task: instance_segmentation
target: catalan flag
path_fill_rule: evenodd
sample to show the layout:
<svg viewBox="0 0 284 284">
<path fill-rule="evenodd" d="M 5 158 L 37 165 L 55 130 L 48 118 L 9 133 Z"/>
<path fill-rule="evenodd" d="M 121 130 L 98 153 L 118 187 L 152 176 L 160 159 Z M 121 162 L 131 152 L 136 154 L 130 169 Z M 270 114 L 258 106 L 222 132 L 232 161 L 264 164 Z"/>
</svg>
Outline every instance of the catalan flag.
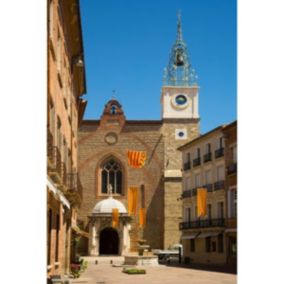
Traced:
<svg viewBox="0 0 284 284">
<path fill-rule="evenodd" d="M 144 228 L 146 224 L 146 208 L 140 208 L 139 213 L 139 226 L 140 228 Z"/>
<path fill-rule="evenodd" d="M 128 213 L 131 215 L 136 215 L 137 208 L 138 196 L 138 188 L 136 187 L 129 187 L 128 192 Z"/>
<path fill-rule="evenodd" d="M 200 217 L 204 217 L 206 215 L 207 199 L 207 192 L 206 188 L 198 188 L 197 191 L 197 216 Z"/>
<path fill-rule="evenodd" d="M 136 168 L 142 168 L 144 166 L 146 159 L 146 153 L 143 151 L 129 151 L 127 152 L 128 158 L 128 163 L 131 167 Z"/>
<path fill-rule="evenodd" d="M 119 212 L 118 208 L 113 208 L 112 211 L 112 227 L 116 228 L 117 226 L 118 228 L 119 222 Z"/>
</svg>

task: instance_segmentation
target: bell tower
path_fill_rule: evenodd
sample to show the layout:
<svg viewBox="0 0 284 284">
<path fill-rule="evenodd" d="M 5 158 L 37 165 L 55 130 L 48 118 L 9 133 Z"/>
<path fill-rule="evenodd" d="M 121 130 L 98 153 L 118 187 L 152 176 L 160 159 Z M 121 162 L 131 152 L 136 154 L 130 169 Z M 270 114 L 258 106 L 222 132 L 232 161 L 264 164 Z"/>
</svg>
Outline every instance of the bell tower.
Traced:
<svg viewBox="0 0 284 284">
<path fill-rule="evenodd" d="M 186 44 L 183 39 L 182 32 L 181 16 L 178 13 L 177 34 L 177 38 L 172 48 L 168 65 L 164 70 L 163 83 L 161 98 L 162 110 L 162 119 L 173 118 L 199 118 L 198 105 L 198 92 L 199 88 L 197 82 L 197 76 L 194 69 L 191 65 L 187 50 Z"/>
<path fill-rule="evenodd" d="M 171 245 L 180 242 L 180 238 L 179 223 L 182 222 L 182 208 L 180 198 L 182 191 L 182 157 L 181 152 L 176 149 L 199 136 L 198 90 L 197 77 L 191 64 L 186 45 L 183 39 L 182 32 L 181 15 L 178 13 L 177 32 L 176 40 L 171 50 L 168 66 L 164 70 L 163 83 L 161 95 L 162 115 L 163 126 L 162 129 L 165 146 L 164 161 L 164 232 L 164 247 L 167 248 Z"/>
</svg>

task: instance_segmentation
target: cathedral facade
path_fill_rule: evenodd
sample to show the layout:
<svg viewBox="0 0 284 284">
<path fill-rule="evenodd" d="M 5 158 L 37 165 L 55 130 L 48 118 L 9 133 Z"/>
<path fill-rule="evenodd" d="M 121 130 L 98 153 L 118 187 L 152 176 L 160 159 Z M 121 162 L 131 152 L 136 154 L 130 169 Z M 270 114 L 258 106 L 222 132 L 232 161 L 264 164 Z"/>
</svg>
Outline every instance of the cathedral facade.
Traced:
<svg viewBox="0 0 284 284">
<path fill-rule="evenodd" d="M 94 255 L 112 253 L 121 254 L 137 250 L 137 240 L 143 238 L 153 249 L 168 248 L 171 244 L 180 243 L 181 233 L 179 229 L 179 224 L 182 219 L 182 205 L 180 199 L 182 192 L 182 160 L 181 153 L 177 148 L 199 136 L 198 87 L 194 70 L 191 66 L 186 46 L 182 36 L 181 21 L 179 16 L 177 28 L 177 38 L 172 48 L 169 62 L 164 71 L 163 83 L 160 100 L 161 102 L 162 116 L 160 120 L 129 120 L 125 117 L 122 105 L 116 99 L 112 99 L 106 103 L 100 120 L 83 120 L 78 133 L 78 151 L 79 182 L 83 189 L 82 202 L 78 215 L 84 229 L 90 231 L 90 236 L 82 250 L 83 254 Z M 138 215 L 129 216 L 124 208 L 128 208 L 128 191 L 130 187 L 138 187 L 138 208 L 146 207 L 146 224 L 143 229 L 139 228 Z M 131 167 L 128 162 L 127 154 L 129 150 L 146 152 L 146 161 L 144 166 L 139 169 Z M 118 202 L 116 206 L 121 208 L 120 215 L 120 225 L 116 228 L 111 228 L 111 204 Z M 111 248 L 115 242 L 115 249 L 107 248 L 108 244 Z M 111 197 L 108 189 L 111 188 Z"/>
</svg>

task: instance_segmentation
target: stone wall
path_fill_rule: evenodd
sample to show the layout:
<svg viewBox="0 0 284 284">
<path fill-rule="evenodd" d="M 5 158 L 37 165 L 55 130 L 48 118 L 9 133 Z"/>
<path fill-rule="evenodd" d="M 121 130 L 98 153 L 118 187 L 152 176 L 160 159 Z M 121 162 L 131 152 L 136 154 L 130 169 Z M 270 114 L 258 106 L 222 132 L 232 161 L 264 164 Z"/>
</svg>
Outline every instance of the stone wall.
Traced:
<svg viewBox="0 0 284 284">
<path fill-rule="evenodd" d="M 164 147 L 163 138 L 160 131 L 161 123 L 159 122 L 152 124 L 146 123 L 127 123 L 121 128 L 113 125 L 103 126 L 96 121 L 90 122 L 83 122 L 79 132 L 79 176 L 83 189 L 83 201 L 79 213 L 78 218 L 83 221 L 86 227 L 88 223 L 88 218 L 97 202 L 107 197 L 107 195 L 101 193 L 99 171 L 102 161 L 111 156 L 115 157 L 122 165 L 124 178 L 122 194 L 113 196 L 120 201 L 127 207 L 127 191 L 128 187 L 133 186 L 139 187 L 143 184 L 145 188 L 146 222 L 146 226 L 144 230 L 144 236 L 152 247 L 159 248 L 163 246 L 163 183 L 162 183 L 164 159 Z M 147 155 L 147 160 L 145 166 L 140 169 L 134 169 L 128 166 L 127 155 L 127 150 L 134 150 L 145 151 Z M 117 142 L 111 145 L 106 142 L 106 135 L 111 132 L 117 134 Z M 131 233 L 133 239 L 140 237 L 138 228 L 134 224 L 133 229 L 136 231 Z M 138 208 L 141 208 L 141 195 L 139 189 L 138 200 Z M 133 222 L 138 223 L 138 213 Z"/>
</svg>

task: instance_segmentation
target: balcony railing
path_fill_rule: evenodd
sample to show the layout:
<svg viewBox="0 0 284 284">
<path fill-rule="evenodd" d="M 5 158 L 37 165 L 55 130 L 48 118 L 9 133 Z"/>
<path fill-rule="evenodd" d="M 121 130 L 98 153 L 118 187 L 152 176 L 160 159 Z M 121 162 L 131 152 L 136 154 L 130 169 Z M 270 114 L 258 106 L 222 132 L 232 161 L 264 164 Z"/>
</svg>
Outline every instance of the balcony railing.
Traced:
<svg viewBox="0 0 284 284">
<path fill-rule="evenodd" d="M 207 192 L 212 192 L 213 190 L 213 184 L 211 183 L 212 184 L 207 184 L 203 186 L 203 187 L 207 189 Z"/>
<path fill-rule="evenodd" d="M 237 163 L 234 163 L 230 164 L 227 168 L 227 173 L 228 175 L 233 174 L 237 172 Z"/>
<path fill-rule="evenodd" d="M 192 196 L 192 191 L 190 190 L 185 190 L 184 192 L 183 190 L 182 197 L 183 198 L 187 198 Z"/>
<path fill-rule="evenodd" d="M 196 167 L 200 165 L 201 164 L 201 160 L 199 156 L 198 158 L 194 159 L 193 162 L 193 167 Z"/>
<path fill-rule="evenodd" d="M 223 180 L 221 180 L 214 183 L 214 191 L 220 190 L 225 188 L 225 181 Z"/>
<path fill-rule="evenodd" d="M 223 147 L 216 150 L 215 151 L 215 158 L 218 158 L 224 156 L 224 148 Z"/>
<path fill-rule="evenodd" d="M 212 153 L 210 152 L 206 154 L 203 156 L 203 161 L 204 163 L 208 162 L 212 160 Z"/>
<path fill-rule="evenodd" d="M 217 219 L 213 219 L 199 220 L 193 221 L 181 222 L 179 225 L 180 230 L 191 229 L 195 228 L 199 228 L 218 227 L 225 227 L 225 219 L 223 218 L 219 218 Z"/>
<path fill-rule="evenodd" d="M 185 170 L 189 170 L 191 168 L 191 164 L 189 160 L 188 162 L 185 162 L 184 165 L 183 169 Z"/>
</svg>

